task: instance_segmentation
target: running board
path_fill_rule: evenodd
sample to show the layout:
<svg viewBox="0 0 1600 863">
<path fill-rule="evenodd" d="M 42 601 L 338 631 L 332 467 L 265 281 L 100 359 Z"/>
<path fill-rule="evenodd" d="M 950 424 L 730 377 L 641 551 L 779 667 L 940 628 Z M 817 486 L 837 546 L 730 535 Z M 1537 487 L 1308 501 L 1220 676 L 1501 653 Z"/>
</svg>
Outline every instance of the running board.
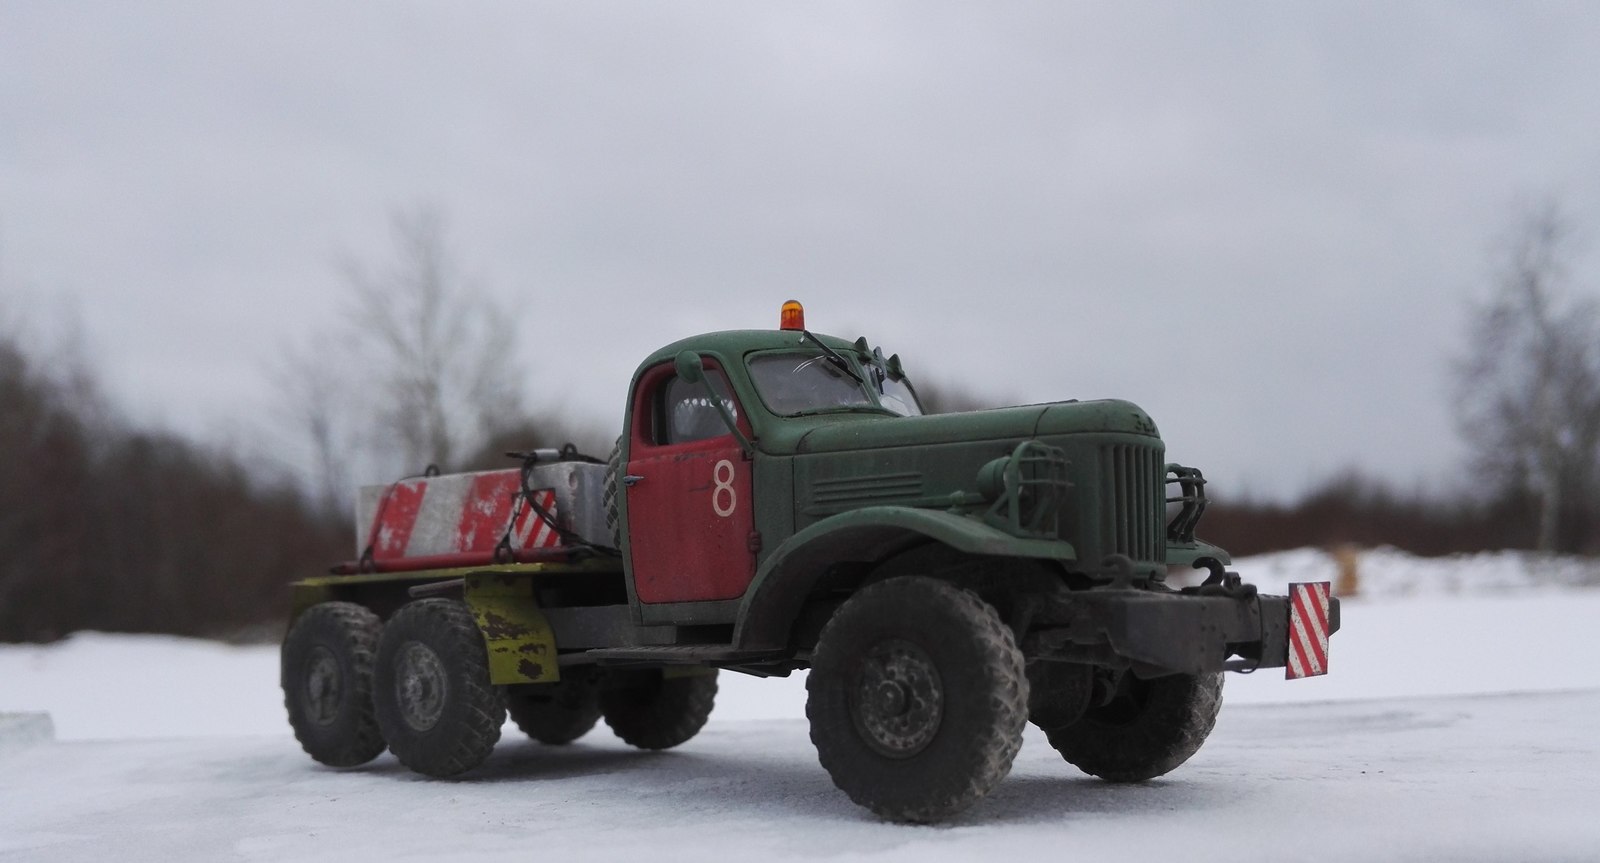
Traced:
<svg viewBox="0 0 1600 863">
<path fill-rule="evenodd" d="M 660 646 L 597 648 L 584 651 L 575 655 L 602 663 L 627 662 L 670 664 L 738 664 L 764 661 L 783 658 L 782 651 L 768 650 L 740 650 L 727 645 L 670 645 Z"/>
</svg>

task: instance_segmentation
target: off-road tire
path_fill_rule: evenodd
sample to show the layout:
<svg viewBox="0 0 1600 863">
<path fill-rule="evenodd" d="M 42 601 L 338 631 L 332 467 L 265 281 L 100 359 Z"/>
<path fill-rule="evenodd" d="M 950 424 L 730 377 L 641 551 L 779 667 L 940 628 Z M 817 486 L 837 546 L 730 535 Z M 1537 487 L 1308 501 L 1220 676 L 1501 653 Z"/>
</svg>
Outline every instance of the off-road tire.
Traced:
<svg viewBox="0 0 1600 863">
<path fill-rule="evenodd" d="M 549 745 L 565 745 L 581 737 L 594 727 L 601 715 L 599 682 L 591 672 L 575 669 L 564 674 L 560 682 L 527 687 L 506 695 L 507 712 L 514 723 L 533 740 Z"/>
<path fill-rule="evenodd" d="M 456 776 L 481 764 L 498 740 L 506 714 L 501 691 L 490 683 L 485 644 L 471 611 L 459 600 L 434 598 L 411 602 L 394 615 L 384 629 L 377 652 L 373 692 L 378 723 L 390 748 L 402 764 L 421 774 L 442 778 Z"/>
<path fill-rule="evenodd" d="M 372 695 L 374 661 L 382 625 L 381 618 L 362 606 L 346 602 L 324 602 L 305 610 L 287 631 L 280 655 L 280 680 L 290 723 L 303 749 L 317 762 L 336 767 L 351 767 L 367 763 L 382 753 L 386 745 L 375 716 Z"/>
<path fill-rule="evenodd" d="M 911 576 L 891 579 L 865 587 L 842 606 L 821 631 L 808 681 L 807 717 L 820 762 L 835 782 L 854 802 L 889 820 L 926 823 L 942 820 L 960 812 L 987 794 L 1009 771 L 1019 749 L 1028 715 L 1028 687 L 1024 659 L 1010 631 L 992 607 L 973 593 L 931 578 Z"/>
<path fill-rule="evenodd" d="M 620 435 L 608 457 L 604 474 L 602 500 L 606 521 L 613 543 L 613 548 L 621 549 L 620 518 L 618 508 L 619 480 L 623 467 L 621 461 L 622 439 Z"/>
<path fill-rule="evenodd" d="M 1114 699 L 1107 705 L 1090 709 L 1076 722 L 1061 728 L 1045 728 L 1049 741 L 1065 760 L 1087 773 L 1114 782 L 1138 782 L 1164 775 L 1188 760 L 1201 747 L 1214 726 L 1222 698 L 1223 676 L 1221 672 L 1196 675 L 1176 674 L 1143 681 L 1127 673 Z"/>
<path fill-rule="evenodd" d="M 1028 663 L 1027 672 L 1030 688 L 1029 721 L 1046 732 L 1073 724 L 1082 718 L 1093 702 L 1095 689 L 1096 672 L 1094 667 L 1086 664 L 1040 660 Z"/>
<path fill-rule="evenodd" d="M 667 676 L 659 669 L 613 672 L 601 692 L 600 705 L 604 719 L 618 737 L 634 747 L 650 750 L 662 750 L 677 746 L 691 739 L 703 728 L 713 708 L 717 685 L 716 670 L 683 676 Z"/>
</svg>

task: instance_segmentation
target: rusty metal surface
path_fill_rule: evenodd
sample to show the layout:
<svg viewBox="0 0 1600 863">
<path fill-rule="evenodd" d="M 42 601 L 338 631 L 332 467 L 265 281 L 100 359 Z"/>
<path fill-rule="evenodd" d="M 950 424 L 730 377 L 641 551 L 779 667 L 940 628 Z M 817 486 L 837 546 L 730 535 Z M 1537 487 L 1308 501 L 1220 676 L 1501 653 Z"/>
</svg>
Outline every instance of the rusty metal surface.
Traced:
<svg viewBox="0 0 1600 863">
<path fill-rule="evenodd" d="M 495 684 L 538 683 L 557 682 L 560 678 L 554 632 L 534 596 L 530 580 L 515 573 L 478 573 L 465 577 L 464 599 L 475 617 L 484 638 L 488 657 L 491 682 Z"/>
</svg>

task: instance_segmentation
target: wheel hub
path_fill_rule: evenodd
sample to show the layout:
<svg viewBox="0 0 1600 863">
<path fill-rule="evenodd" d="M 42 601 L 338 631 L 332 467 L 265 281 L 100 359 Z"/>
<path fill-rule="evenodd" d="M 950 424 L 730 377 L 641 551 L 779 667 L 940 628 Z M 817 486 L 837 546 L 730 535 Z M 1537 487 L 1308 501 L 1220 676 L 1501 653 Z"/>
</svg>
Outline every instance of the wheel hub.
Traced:
<svg viewBox="0 0 1600 863">
<path fill-rule="evenodd" d="M 910 708 L 911 694 L 907 686 L 901 682 L 890 680 L 883 680 L 879 685 L 877 695 L 878 702 L 877 707 L 884 716 L 895 717 L 901 716 Z"/>
<path fill-rule="evenodd" d="M 307 717 L 318 725 L 328 725 L 336 719 L 340 705 L 342 693 L 342 683 L 338 661 L 329 648 L 320 645 L 313 648 L 308 658 L 304 679 L 304 700 Z"/>
<path fill-rule="evenodd" d="M 435 652 L 424 644 L 412 641 L 406 644 L 399 653 L 395 683 L 397 699 L 404 721 L 413 729 L 420 732 L 429 730 L 438 722 L 443 712 L 447 694 L 447 678 L 443 663 Z"/>
<path fill-rule="evenodd" d="M 852 714 L 862 738 L 874 751 L 892 758 L 910 758 L 930 744 L 940 725 L 943 707 L 942 681 L 931 658 L 917 644 L 901 639 L 886 639 L 871 647 L 861 659 L 859 682 L 855 689 Z"/>
</svg>

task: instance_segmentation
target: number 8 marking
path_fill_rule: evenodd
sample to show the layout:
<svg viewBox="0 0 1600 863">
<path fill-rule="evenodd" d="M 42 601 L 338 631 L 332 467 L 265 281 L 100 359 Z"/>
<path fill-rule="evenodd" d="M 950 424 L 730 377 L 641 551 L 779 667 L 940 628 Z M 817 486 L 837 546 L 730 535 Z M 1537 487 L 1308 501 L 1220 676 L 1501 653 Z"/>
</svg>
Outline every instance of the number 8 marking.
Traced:
<svg viewBox="0 0 1600 863">
<path fill-rule="evenodd" d="M 713 473 L 714 485 L 712 500 L 713 511 L 719 516 L 725 518 L 732 515 L 737 507 L 737 496 L 733 483 L 735 476 L 735 468 L 731 461 L 725 459 L 719 461 L 715 464 Z M 726 504 L 724 507 L 722 495 L 726 491 Z M 726 476 L 723 475 L 726 468 Z"/>
</svg>

